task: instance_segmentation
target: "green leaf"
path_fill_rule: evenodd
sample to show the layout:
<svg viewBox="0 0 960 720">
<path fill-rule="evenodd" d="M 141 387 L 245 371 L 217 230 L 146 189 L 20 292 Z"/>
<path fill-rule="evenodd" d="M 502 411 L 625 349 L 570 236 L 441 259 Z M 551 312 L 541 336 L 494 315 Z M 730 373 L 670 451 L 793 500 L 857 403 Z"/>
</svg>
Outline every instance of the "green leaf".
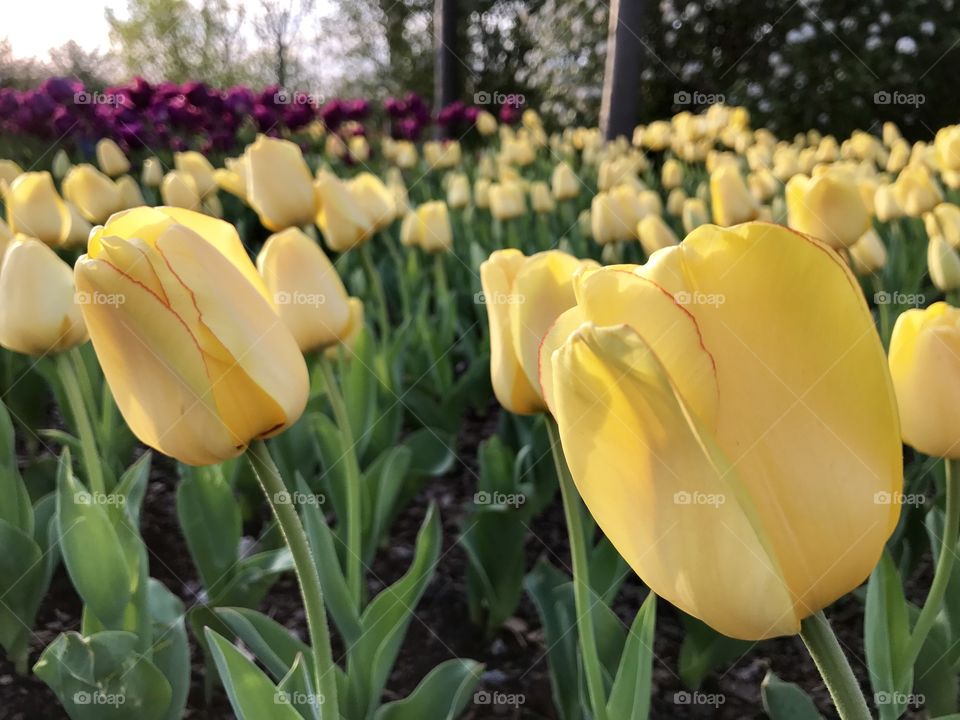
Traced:
<svg viewBox="0 0 960 720">
<path fill-rule="evenodd" d="M 379 380 L 374 371 L 373 346 L 368 329 L 364 328 L 357 336 L 351 360 L 340 365 L 340 374 L 344 397 L 348 398 L 347 411 L 350 421 L 351 432 L 356 444 L 355 452 L 361 457 L 370 441 L 370 435 L 367 431 L 375 414 L 379 384 Z"/>
<path fill-rule="evenodd" d="M 362 554 L 367 563 L 371 561 L 377 547 L 382 540 L 397 509 L 397 499 L 401 493 L 411 465 L 412 454 L 410 448 L 400 445 L 387 450 L 377 458 L 365 472 L 363 476 L 363 485 L 366 495 L 362 507 L 367 508 L 363 548 Z"/>
<path fill-rule="evenodd" d="M 905 701 L 912 689 L 913 681 L 913 667 L 904 667 L 903 659 L 906 655 L 910 634 L 909 614 L 900 578 L 893 560 L 886 550 L 868 582 L 864 616 L 864 639 L 867 664 L 878 711 L 881 720 L 894 720 L 902 715 L 907 706 Z"/>
<path fill-rule="evenodd" d="M 455 463 L 454 439 L 449 433 L 433 428 L 425 427 L 414 431 L 403 439 L 402 444 L 411 450 L 411 473 L 416 476 L 435 477 L 446 473 Z"/>
<path fill-rule="evenodd" d="M 483 666 L 473 661 L 456 659 L 447 661 L 432 669 L 407 698 L 382 705 L 374 716 L 374 720 L 452 720 L 460 715 L 470 701 L 474 689 L 479 681 Z"/>
<path fill-rule="evenodd" d="M 235 574 L 242 531 L 241 512 L 230 485 L 225 481 L 218 467 L 195 469 L 184 477 L 177 487 L 176 501 L 178 518 L 189 551 L 207 592 L 216 599 Z"/>
<path fill-rule="evenodd" d="M 215 613 L 250 650 L 272 675 L 279 680 L 288 673 L 297 655 L 301 654 L 308 658 L 312 657 L 309 647 L 297 638 L 284 627 L 267 616 L 255 610 L 244 608 L 216 608 Z"/>
<path fill-rule="evenodd" d="M 159 671 L 164 675 L 171 687 L 171 696 L 165 720 L 180 720 L 183 716 L 190 688 L 190 652 L 184 618 L 185 609 L 182 601 L 157 580 L 150 578 L 148 588 L 148 597 L 150 613 L 153 623 L 152 652 L 152 661 Z"/>
<path fill-rule="evenodd" d="M 631 627 L 622 653 L 618 670 L 610 692 L 607 707 L 608 717 L 626 720 L 646 720 L 650 710 L 654 636 L 656 616 L 656 594 L 650 592 L 637 614 Z"/>
<path fill-rule="evenodd" d="M 28 535 L 33 534 L 33 513 L 29 493 L 19 471 L 15 442 L 14 428 L 5 405 L 0 401 L 0 498 L 4 498 L 0 505 L 0 521 L 4 521 Z"/>
<path fill-rule="evenodd" d="M 764 710 L 769 716 L 771 720 L 821 720 L 821 716 L 811 698 L 797 685 L 782 681 L 769 669 L 761 685 L 762 701 Z"/>
<path fill-rule="evenodd" d="M 408 571 L 403 577 L 372 600 L 361 617 L 362 634 L 348 654 L 348 674 L 351 685 L 350 700 L 357 716 L 365 717 L 371 707 L 376 707 L 397 656 L 399 649 L 416 607 L 434 573 L 442 540 L 440 520 L 435 507 L 431 505 L 417 538 L 413 561 Z"/>
<path fill-rule="evenodd" d="M 0 586 L 3 590 L 0 596 L 0 644 L 13 659 L 25 661 L 28 642 L 39 605 L 49 584 L 48 567 L 40 548 L 32 537 L 5 520 L 0 519 Z"/>
<path fill-rule="evenodd" d="M 319 708 L 323 705 L 324 698 L 315 692 L 310 677 L 310 671 L 302 653 L 297 655 L 288 672 L 279 683 L 277 687 L 289 704 L 293 706 L 305 720 L 320 720 Z"/>
<path fill-rule="evenodd" d="M 119 535 L 103 505 L 93 502 L 94 498 L 72 473 L 69 450 L 65 450 L 61 458 L 58 475 L 57 508 L 59 543 L 66 567 L 74 586 L 86 605 L 107 628 L 119 625 L 138 578 L 121 543 Z"/>
<path fill-rule="evenodd" d="M 119 480 L 114 492 L 126 498 L 123 505 L 130 519 L 135 527 L 139 527 L 139 520 L 140 512 L 147 488 L 152 461 L 152 452 L 146 452 L 125 471 Z"/>
<path fill-rule="evenodd" d="M 681 617 L 685 630 L 685 634 L 681 646 L 678 664 L 679 675 L 685 686 L 692 689 L 698 688 L 706 676 L 716 669 L 727 666 L 731 662 L 744 654 L 752 647 L 753 643 L 727 637 L 717 632 L 701 621 L 683 613 Z"/>
<path fill-rule="evenodd" d="M 210 650 L 233 709 L 239 720 L 301 720 L 301 716 L 294 707 L 285 701 L 285 697 L 261 670 L 223 637 L 208 627 L 205 632 Z"/>
</svg>

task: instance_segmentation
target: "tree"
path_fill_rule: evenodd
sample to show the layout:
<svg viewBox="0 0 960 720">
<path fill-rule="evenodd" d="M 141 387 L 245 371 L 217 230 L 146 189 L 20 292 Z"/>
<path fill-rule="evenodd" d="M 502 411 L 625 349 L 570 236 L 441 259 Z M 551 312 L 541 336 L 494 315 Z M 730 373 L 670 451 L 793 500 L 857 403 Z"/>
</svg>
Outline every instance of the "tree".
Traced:
<svg viewBox="0 0 960 720">
<path fill-rule="evenodd" d="M 314 10 L 314 0 L 261 0 L 261 13 L 256 23 L 257 34 L 267 45 L 267 51 L 273 59 L 272 66 L 274 79 L 277 85 L 286 86 L 291 78 L 290 66 L 293 61 L 292 48 L 299 38 L 301 27 Z"/>
<path fill-rule="evenodd" d="M 642 11 L 642 0 L 612 0 L 610 10 L 607 57 L 600 115 L 600 125 L 607 139 L 631 135 L 637 121 L 637 94 L 633 79 L 641 73 L 641 43 L 639 34 Z"/>
</svg>

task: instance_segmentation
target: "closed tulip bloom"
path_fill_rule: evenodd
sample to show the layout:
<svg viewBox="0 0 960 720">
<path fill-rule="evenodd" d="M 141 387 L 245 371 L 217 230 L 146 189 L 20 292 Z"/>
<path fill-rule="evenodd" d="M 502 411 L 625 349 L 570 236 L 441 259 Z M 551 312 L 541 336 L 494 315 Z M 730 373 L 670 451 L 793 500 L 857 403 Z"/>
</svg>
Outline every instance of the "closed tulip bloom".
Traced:
<svg viewBox="0 0 960 720">
<path fill-rule="evenodd" d="M 579 195 L 581 188 L 581 184 L 570 165 L 565 162 L 561 162 L 554 167 L 551 177 L 551 188 L 554 198 L 559 201 L 571 200 L 575 198 Z"/>
<path fill-rule="evenodd" d="M 929 456 L 960 459 L 960 334 L 960 311 L 944 302 L 937 302 L 925 309 L 909 309 L 898 316 L 890 341 L 889 364 L 898 404 L 904 442 Z"/>
<path fill-rule="evenodd" d="M 373 230 L 373 219 L 359 204 L 356 197 L 346 185 L 330 172 L 324 170 L 318 174 L 315 185 L 317 213 L 316 222 L 323 234 L 327 247 L 336 252 L 343 252 L 360 245 L 369 238 Z"/>
<path fill-rule="evenodd" d="M 726 163 L 711 173 L 709 187 L 714 221 L 719 225 L 727 227 L 755 219 L 758 215 L 759 209 L 737 168 L 733 164 Z"/>
<path fill-rule="evenodd" d="M 6 207 L 7 221 L 13 234 L 22 234 L 39 239 L 51 246 L 58 245 L 68 232 L 70 225 L 70 213 L 65 203 L 57 192 L 52 178 L 49 172 L 30 172 L 19 175 L 8 187 L 0 181 L 0 189 Z"/>
<path fill-rule="evenodd" d="M 903 209 L 899 204 L 892 184 L 882 184 L 878 186 L 874 196 L 874 209 L 877 219 L 882 222 L 887 222 L 893 219 L 903 217 L 904 213 Z"/>
<path fill-rule="evenodd" d="M 509 220 L 523 215 L 526 211 L 526 206 L 523 189 L 518 183 L 511 181 L 491 184 L 490 193 L 490 210 L 493 216 L 499 220 Z"/>
<path fill-rule="evenodd" d="M 360 162 L 367 162 L 370 157 L 370 148 L 369 143 L 365 137 L 361 135 L 357 135 L 350 138 L 348 145 L 349 152 L 352 158 Z"/>
<path fill-rule="evenodd" d="M 580 494 L 605 535 L 653 592 L 727 636 L 755 640 L 798 633 L 801 621 L 860 585 L 874 568 L 899 517 L 899 504 L 879 501 L 902 492 L 902 454 L 896 404 L 884 352 L 858 284 L 840 257 L 812 238 L 766 223 L 749 223 L 728 229 L 702 225 L 680 244 L 657 252 L 646 265 L 582 271 L 574 280 L 577 305 L 556 319 L 541 348 L 541 384 L 559 427 L 563 450 Z"/>
<path fill-rule="evenodd" d="M 648 257 L 656 251 L 679 243 L 679 239 L 673 231 L 659 215 L 650 214 L 639 221 L 637 231 L 638 238 L 645 253 Z"/>
<path fill-rule="evenodd" d="M 120 194 L 122 209 L 129 209 L 147 204 L 146 203 L 139 185 L 130 175 L 123 175 L 115 181 Z"/>
<path fill-rule="evenodd" d="M 351 296 L 348 300 L 349 318 L 347 327 L 343 332 L 339 343 L 325 348 L 324 355 L 333 361 L 342 355 L 347 359 L 351 357 L 357 341 L 364 328 L 365 318 L 363 301 L 359 298 Z"/>
<path fill-rule="evenodd" d="M 53 159 L 51 167 L 51 172 L 56 179 L 61 179 L 65 176 L 72 166 L 72 164 L 65 150 L 61 148 L 58 150 Z"/>
<path fill-rule="evenodd" d="M 431 169 L 448 169 L 457 166 L 461 159 L 461 147 L 458 141 L 441 142 L 435 141 L 429 141 L 424 143 L 423 150 L 424 159 L 427 165 Z"/>
<path fill-rule="evenodd" d="M 943 200 L 942 194 L 930 174 L 929 170 L 923 165 L 908 165 L 897 178 L 893 186 L 893 193 L 899 205 L 909 217 L 920 217 L 924 213 L 929 211 Z"/>
<path fill-rule="evenodd" d="M 175 168 L 190 175 L 194 180 L 201 198 L 217 191 L 217 185 L 214 175 L 214 168 L 204 155 L 196 151 L 176 152 L 174 158 Z"/>
<path fill-rule="evenodd" d="M 552 195 L 549 187 L 545 181 L 536 181 L 531 184 L 530 190 L 531 200 L 531 206 L 535 213 L 544 214 L 552 213 L 556 208 L 556 204 Z"/>
<path fill-rule="evenodd" d="M 349 298 L 340 276 L 319 245 L 298 228 L 291 228 L 270 236 L 257 257 L 257 267 L 274 301 L 278 314 L 293 335 L 302 352 L 307 353 L 334 345 L 346 337 L 350 326 Z"/>
<path fill-rule="evenodd" d="M 228 223 L 195 212 L 174 208 L 140 208 L 115 215 L 91 236 L 87 254 L 76 263 L 77 289 L 89 297 L 114 298 L 115 302 L 91 302 L 81 306 L 99 362 L 125 421 L 143 443 L 190 465 L 215 464 L 241 454 L 251 440 L 275 435 L 297 420 L 305 407 L 309 389 L 307 368 L 295 339 L 275 312 L 267 288 L 246 253 L 235 228 Z"/>
<path fill-rule="evenodd" d="M 375 231 L 383 230 L 393 222 L 397 215 L 397 208 L 393 193 L 383 184 L 380 178 L 368 172 L 363 172 L 348 181 L 347 186 L 356 203 L 367 217 L 369 223 Z"/>
<path fill-rule="evenodd" d="M 498 124 L 496 119 L 490 112 L 483 110 L 478 113 L 475 124 L 477 130 L 481 135 L 486 137 L 494 134 L 497 132 Z"/>
<path fill-rule="evenodd" d="M 37 356 L 64 351 L 85 342 L 88 338 L 75 291 L 72 269 L 49 247 L 41 241 L 19 234 L 6 250 L 0 270 L 0 346 L 24 354 Z"/>
<path fill-rule="evenodd" d="M 661 184 L 666 189 L 671 189 L 679 187 L 683 181 L 684 171 L 683 166 L 678 160 L 671 158 L 664 162 L 661 172 Z"/>
<path fill-rule="evenodd" d="M 936 287 L 942 291 L 947 292 L 960 288 L 960 254 L 940 235 L 933 235 L 929 237 L 927 252 L 928 271 L 931 280 Z"/>
<path fill-rule="evenodd" d="M 246 193 L 248 202 L 258 215 L 262 224 L 272 231 L 310 224 L 316 213 L 316 201 L 311 173 L 298 146 L 292 142 L 260 135 L 245 151 L 247 189 Z"/>
<path fill-rule="evenodd" d="M 402 169 L 409 169 L 415 166 L 418 160 L 418 156 L 416 148 L 414 144 L 408 141 L 402 141 L 397 144 L 395 151 L 395 157 L 394 161 L 397 166 Z"/>
<path fill-rule="evenodd" d="M 470 202 L 470 185 L 469 180 L 465 174 L 458 173 L 449 178 L 449 184 L 447 188 L 447 204 L 450 208 L 457 209 L 465 208 Z"/>
<path fill-rule="evenodd" d="M 0 159 L 0 183 L 5 182 L 8 184 L 12 184 L 15 179 L 24 173 L 23 169 L 14 161 L 5 159 Z"/>
<path fill-rule="evenodd" d="M 431 201 L 418 206 L 415 212 L 418 230 L 419 244 L 426 252 L 437 252 L 449 250 L 453 246 L 452 230 L 447 205 L 441 201 Z"/>
<path fill-rule="evenodd" d="M 682 224 L 685 232 L 690 233 L 696 228 L 710 222 L 709 212 L 705 203 L 699 198 L 689 198 L 684 201 L 681 217 Z"/>
<path fill-rule="evenodd" d="M 325 151 L 326 155 L 337 158 L 342 158 L 346 156 L 348 151 L 346 145 L 341 137 L 336 134 L 332 134 L 327 137 L 325 143 Z"/>
<path fill-rule="evenodd" d="M 66 202 L 70 216 L 69 226 L 66 233 L 61 242 L 62 246 L 69 248 L 81 247 L 85 249 L 89 235 L 93 228 L 90 222 L 84 217 L 76 206 L 69 202 Z"/>
<path fill-rule="evenodd" d="M 154 188 L 159 187 L 163 180 L 164 172 L 161 162 L 155 157 L 150 157 L 144 160 L 141 176 L 141 180 L 144 186 Z"/>
<path fill-rule="evenodd" d="M 491 181 L 487 178 L 482 177 L 477 179 L 474 185 L 474 202 L 476 207 L 482 209 L 489 209 L 490 205 L 490 195 Z"/>
<path fill-rule="evenodd" d="M 635 238 L 636 229 L 641 215 L 635 194 L 630 186 L 620 185 L 607 192 L 600 192 L 592 199 L 590 212 L 591 226 L 591 235 L 596 243 L 602 245 L 629 240 Z"/>
<path fill-rule="evenodd" d="M 884 145 L 891 147 L 898 140 L 902 139 L 902 136 L 896 124 L 890 121 L 886 121 L 882 127 L 882 137 Z"/>
<path fill-rule="evenodd" d="M 931 212 L 924 214 L 924 222 L 928 236 L 940 235 L 955 249 L 960 249 L 960 207 L 951 203 L 944 203 L 937 205 Z"/>
<path fill-rule="evenodd" d="M 247 165 L 245 155 L 238 158 L 226 158 L 224 162 L 225 168 L 216 168 L 213 172 L 213 178 L 219 188 L 226 191 L 245 202 L 247 201 Z"/>
<path fill-rule="evenodd" d="M 107 138 L 103 138 L 96 144 L 96 153 L 97 163 L 101 171 L 112 178 L 127 173 L 130 168 L 130 163 L 123 151 L 112 139 Z"/>
<path fill-rule="evenodd" d="M 7 243 L 12 240 L 14 236 L 13 233 L 5 221 L 0 218 L 0 263 L 2 263 L 2 256 Z"/>
<path fill-rule="evenodd" d="M 885 165 L 886 171 L 892 173 L 898 173 L 908 164 L 911 149 L 909 144 L 901 138 L 890 148 L 890 152 Z"/>
<path fill-rule="evenodd" d="M 960 125 L 953 125 L 940 129 L 936 134 L 934 144 L 938 167 L 942 170 L 951 171 L 960 171 Z"/>
<path fill-rule="evenodd" d="M 882 240 L 874 229 L 870 228 L 856 243 L 848 248 L 853 269 L 859 275 L 869 275 L 879 272 L 886 265 L 887 257 L 886 248 Z"/>
<path fill-rule="evenodd" d="M 494 252 L 480 267 L 481 280 L 490 326 L 491 358 L 491 378 L 495 395 L 504 408 L 518 414 L 534 414 L 545 410 L 537 370 L 539 345 L 558 316 L 576 303 L 571 279 L 580 268 L 594 265 L 557 250 L 544 251 L 526 258 L 519 250 L 508 249 Z"/>
<path fill-rule="evenodd" d="M 201 210 L 201 198 L 195 182 L 192 176 L 182 171 L 174 170 L 166 174 L 160 187 L 161 197 L 164 205 L 197 211 Z"/>
<path fill-rule="evenodd" d="M 64 199 L 74 204 L 85 218 L 95 224 L 103 223 L 114 213 L 124 209 L 123 191 L 113 180 L 89 164 L 81 164 L 72 168 L 64 179 L 62 186 Z"/>
<path fill-rule="evenodd" d="M 834 248 L 847 247 L 856 243 L 869 227 L 870 217 L 853 177 L 842 171 L 824 173 L 812 178 L 802 175 L 796 175 L 787 183 L 785 194 L 790 227 L 817 238 Z"/>
<path fill-rule="evenodd" d="M 667 213 L 675 217 L 681 217 L 684 205 L 688 198 L 684 190 L 678 187 L 671 190 L 667 197 L 666 208 Z"/>
</svg>

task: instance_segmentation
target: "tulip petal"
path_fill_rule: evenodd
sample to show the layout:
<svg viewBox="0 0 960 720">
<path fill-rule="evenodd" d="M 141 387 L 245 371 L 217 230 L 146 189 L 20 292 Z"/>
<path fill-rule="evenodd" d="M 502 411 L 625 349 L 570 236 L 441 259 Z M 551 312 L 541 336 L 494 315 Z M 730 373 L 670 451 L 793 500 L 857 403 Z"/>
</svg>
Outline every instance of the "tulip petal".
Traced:
<svg viewBox="0 0 960 720">
<path fill-rule="evenodd" d="M 586 323 L 553 355 L 554 399 L 562 443 L 575 483 L 589 510 L 618 551 L 654 592 L 725 634 L 747 640 L 796 633 L 800 624 L 787 586 L 770 553 L 739 479 L 713 440 L 687 408 L 657 356 L 641 336 L 626 326 L 600 328 Z M 730 568 L 736 568 L 736 578 L 730 577 Z"/>
</svg>

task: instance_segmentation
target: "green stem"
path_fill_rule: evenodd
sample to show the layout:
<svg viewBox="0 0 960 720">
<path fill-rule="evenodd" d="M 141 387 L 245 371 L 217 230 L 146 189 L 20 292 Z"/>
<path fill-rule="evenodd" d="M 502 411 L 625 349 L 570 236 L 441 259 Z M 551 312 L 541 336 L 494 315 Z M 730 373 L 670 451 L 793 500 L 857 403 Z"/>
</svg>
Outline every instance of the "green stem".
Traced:
<svg viewBox="0 0 960 720">
<path fill-rule="evenodd" d="M 552 417 L 547 417 L 547 423 L 553 457 L 560 486 L 568 532 L 573 569 L 573 579 L 578 631 L 593 720 L 607 720 L 605 692 L 594 627 L 586 542 L 577 492 L 561 449 L 558 426 Z"/>
<path fill-rule="evenodd" d="M 370 242 L 365 242 L 359 249 L 362 262 L 368 283 L 371 287 L 377 303 L 382 341 L 386 346 L 389 342 L 390 328 L 390 321 L 385 291 L 381 277 L 374 264 L 370 250 Z"/>
<path fill-rule="evenodd" d="M 248 447 L 247 456 L 278 522 L 282 534 L 291 553 L 303 600 L 314 659 L 315 687 L 324 700 L 319 706 L 324 720 L 340 720 L 338 708 L 336 679 L 320 577 L 302 524 L 293 504 L 276 502 L 276 498 L 286 493 L 287 489 L 264 441 L 256 440 Z"/>
<path fill-rule="evenodd" d="M 404 318 L 410 317 L 412 303 L 410 293 L 407 274 L 403 256 L 399 251 L 393 238 L 388 231 L 383 231 L 382 237 L 393 262 L 396 270 L 401 298 L 401 309 Z"/>
<path fill-rule="evenodd" d="M 344 444 L 345 460 L 347 466 L 346 489 L 347 511 L 346 526 L 347 534 L 346 573 L 347 586 L 355 607 L 359 610 L 363 599 L 363 577 L 362 518 L 363 514 L 359 467 L 348 410 L 337 381 L 331 362 L 326 357 L 320 357 L 320 364 L 329 400 Z"/>
<path fill-rule="evenodd" d="M 800 635 L 826 684 L 841 720 L 870 720 L 869 710 L 859 685 L 828 621 L 821 610 L 802 621 Z"/>
<path fill-rule="evenodd" d="M 960 460 L 945 459 L 946 479 L 946 512 L 940 549 L 934 577 L 924 605 L 913 628 L 908 648 L 906 667 L 913 667 L 923 645 L 941 609 L 954 564 L 957 543 L 960 536 Z"/>
<path fill-rule="evenodd" d="M 55 360 L 66 398 L 75 422 L 82 449 L 82 460 L 86 473 L 86 478 L 93 493 L 106 493 L 106 488 L 95 436 L 74 364 L 68 356 L 74 349 L 56 355 Z"/>
</svg>

